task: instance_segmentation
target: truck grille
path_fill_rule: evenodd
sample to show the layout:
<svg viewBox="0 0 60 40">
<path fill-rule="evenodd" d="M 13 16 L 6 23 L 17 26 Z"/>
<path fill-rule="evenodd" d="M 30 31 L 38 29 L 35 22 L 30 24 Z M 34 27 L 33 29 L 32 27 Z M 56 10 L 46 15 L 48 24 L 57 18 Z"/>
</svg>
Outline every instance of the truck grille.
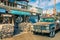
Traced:
<svg viewBox="0 0 60 40">
<path fill-rule="evenodd" d="M 42 30 L 46 30 L 46 26 L 40 26 L 34 25 L 33 29 L 35 30 L 38 29 Z"/>
</svg>

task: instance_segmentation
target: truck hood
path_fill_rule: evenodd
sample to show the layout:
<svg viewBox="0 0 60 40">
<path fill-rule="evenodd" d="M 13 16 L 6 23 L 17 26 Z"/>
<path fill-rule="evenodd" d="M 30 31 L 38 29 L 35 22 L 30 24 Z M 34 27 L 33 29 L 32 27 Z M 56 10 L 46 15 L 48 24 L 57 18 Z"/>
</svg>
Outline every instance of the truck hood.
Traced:
<svg viewBox="0 0 60 40">
<path fill-rule="evenodd" d="M 32 24 L 34 25 L 48 25 L 52 23 L 53 22 L 38 22 L 36 23 Z"/>
</svg>

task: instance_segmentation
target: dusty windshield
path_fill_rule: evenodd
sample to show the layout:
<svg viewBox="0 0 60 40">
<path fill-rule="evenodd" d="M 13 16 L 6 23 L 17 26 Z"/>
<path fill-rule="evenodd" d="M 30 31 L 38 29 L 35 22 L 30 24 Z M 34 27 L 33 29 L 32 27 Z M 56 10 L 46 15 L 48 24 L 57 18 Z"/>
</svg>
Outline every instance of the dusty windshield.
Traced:
<svg viewBox="0 0 60 40">
<path fill-rule="evenodd" d="M 54 22 L 55 21 L 54 18 L 42 18 L 41 17 L 40 22 Z"/>
<path fill-rule="evenodd" d="M 0 24 L 5 24 L 12 23 L 12 18 L 10 17 L 0 17 Z"/>
<path fill-rule="evenodd" d="M 33 23 L 39 22 L 38 21 L 38 16 L 30 16 L 30 17 L 29 21 Z"/>
</svg>

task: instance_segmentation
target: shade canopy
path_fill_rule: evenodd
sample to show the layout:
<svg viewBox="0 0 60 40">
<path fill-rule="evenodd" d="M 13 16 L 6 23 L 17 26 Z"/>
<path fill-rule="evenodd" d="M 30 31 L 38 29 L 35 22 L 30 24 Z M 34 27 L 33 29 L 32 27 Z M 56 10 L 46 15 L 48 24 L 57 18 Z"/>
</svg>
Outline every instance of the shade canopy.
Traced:
<svg viewBox="0 0 60 40">
<path fill-rule="evenodd" d="M 8 2 L 12 2 L 12 3 L 16 1 L 14 0 L 8 0 Z"/>
<path fill-rule="evenodd" d="M 0 8 L 0 13 L 6 13 L 6 9 L 2 8 Z"/>
<path fill-rule="evenodd" d="M 14 10 L 10 10 L 9 14 L 10 13 L 16 15 L 31 15 L 31 13 L 29 12 L 22 11 Z"/>
</svg>

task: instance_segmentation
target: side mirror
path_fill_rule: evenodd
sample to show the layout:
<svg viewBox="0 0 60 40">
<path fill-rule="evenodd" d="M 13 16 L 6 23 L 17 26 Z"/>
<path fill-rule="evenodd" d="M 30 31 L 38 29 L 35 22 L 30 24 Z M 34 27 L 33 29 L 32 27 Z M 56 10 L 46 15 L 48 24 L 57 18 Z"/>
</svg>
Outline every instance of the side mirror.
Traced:
<svg viewBox="0 0 60 40">
<path fill-rule="evenodd" d="M 8 11 L 5 12 L 8 13 Z"/>
</svg>

